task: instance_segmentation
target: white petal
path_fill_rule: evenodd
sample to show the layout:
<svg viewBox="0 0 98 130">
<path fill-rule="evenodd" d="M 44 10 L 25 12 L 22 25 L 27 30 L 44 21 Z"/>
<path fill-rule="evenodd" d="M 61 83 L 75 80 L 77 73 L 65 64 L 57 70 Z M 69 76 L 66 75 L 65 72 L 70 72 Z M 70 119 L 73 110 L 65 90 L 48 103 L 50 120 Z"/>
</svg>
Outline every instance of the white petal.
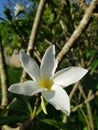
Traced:
<svg viewBox="0 0 98 130">
<path fill-rule="evenodd" d="M 42 96 L 50 103 L 58 110 L 61 110 L 69 116 L 70 114 L 70 103 L 69 98 L 66 92 L 67 91 L 63 91 L 65 90 L 60 86 L 56 85 L 53 85 L 52 90 L 48 92 L 49 91 L 44 91 L 42 92 Z"/>
<path fill-rule="evenodd" d="M 39 88 L 35 82 L 31 81 L 27 81 L 23 83 L 18 83 L 11 85 L 8 89 L 8 91 L 14 93 L 19 94 L 26 95 L 30 96 L 40 92 L 44 90 L 43 88 Z"/>
<path fill-rule="evenodd" d="M 40 69 L 41 73 L 41 75 L 44 79 L 44 77 L 50 78 L 54 73 L 57 67 L 58 63 L 58 62 L 55 58 L 55 46 L 53 45 L 51 45 L 46 51 L 43 57 Z"/>
<path fill-rule="evenodd" d="M 32 58 L 25 53 L 21 51 L 20 56 L 22 65 L 26 71 L 31 77 L 33 80 L 38 80 L 40 77 L 40 72 L 39 67 L 33 58 Z"/>
<path fill-rule="evenodd" d="M 88 71 L 86 69 L 79 67 L 69 67 L 60 71 L 55 74 L 54 75 L 52 78 L 54 82 L 55 83 L 59 85 L 62 85 L 64 87 L 74 83 L 80 80 Z"/>
</svg>

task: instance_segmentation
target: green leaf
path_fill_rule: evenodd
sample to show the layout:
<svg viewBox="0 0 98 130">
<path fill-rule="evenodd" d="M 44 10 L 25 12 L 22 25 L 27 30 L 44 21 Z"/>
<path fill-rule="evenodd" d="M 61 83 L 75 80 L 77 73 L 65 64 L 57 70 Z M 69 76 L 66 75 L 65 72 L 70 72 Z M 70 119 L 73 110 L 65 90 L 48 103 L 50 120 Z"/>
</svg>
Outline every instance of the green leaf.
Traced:
<svg viewBox="0 0 98 130">
<path fill-rule="evenodd" d="M 42 106 L 40 105 L 37 111 L 36 115 L 38 115 L 42 110 L 43 112 Z M 44 101 L 45 103 L 45 108 L 48 104 L 48 102 Z"/>
<path fill-rule="evenodd" d="M 8 114 L 8 109 L 4 108 L 5 109 L 1 109 L 0 112 L 0 117 L 5 116 Z"/>
<path fill-rule="evenodd" d="M 52 12 L 50 15 L 50 23 L 52 23 L 54 19 L 54 14 Z"/>
<path fill-rule="evenodd" d="M 13 115 L 11 116 L 0 117 L 0 126 L 2 126 L 6 124 L 9 124 L 16 121 L 22 121 L 27 118 L 25 116 Z"/>
<path fill-rule="evenodd" d="M 94 62 L 92 62 L 91 67 L 92 69 L 91 74 L 92 74 L 98 66 L 98 59 L 94 60 Z"/>
<path fill-rule="evenodd" d="M 95 50 L 89 50 L 86 54 L 87 59 L 88 58 L 96 54 L 98 52 Z"/>
<path fill-rule="evenodd" d="M 19 112 L 22 112 L 29 116 L 31 116 L 32 112 L 32 109 L 30 104 L 26 97 L 22 95 L 14 94 L 12 95 L 18 99 L 19 100 L 17 100 L 9 105 L 9 109 L 11 109 L 15 110 Z"/>
<path fill-rule="evenodd" d="M 12 20 L 11 11 L 9 8 L 6 8 L 4 11 L 4 13 L 9 21 L 11 21 Z"/>
<path fill-rule="evenodd" d="M 46 105 L 44 100 L 42 96 L 41 97 L 41 106 L 44 113 L 47 114 Z"/>
<path fill-rule="evenodd" d="M 65 123 L 58 121 L 57 121 L 53 119 L 43 119 L 39 120 L 45 123 L 53 126 L 59 129 L 65 129 L 66 125 L 65 127 Z"/>
<path fill-rule="evenodd" d="M 13 111 L 14 113 L 18 113 L 18 114 L 30 116 L 30 112 L 23 106 L 25 105 L 21 105 L 23 104 L 18 100 L 16 100 L 10 104 L 9 107 L 9 111 Z"/>
<path fill-rule="evenodd" d="M 83 130 L 88 130 L 88 128 L 86 127 L 84 127 Z"/>
</svg>

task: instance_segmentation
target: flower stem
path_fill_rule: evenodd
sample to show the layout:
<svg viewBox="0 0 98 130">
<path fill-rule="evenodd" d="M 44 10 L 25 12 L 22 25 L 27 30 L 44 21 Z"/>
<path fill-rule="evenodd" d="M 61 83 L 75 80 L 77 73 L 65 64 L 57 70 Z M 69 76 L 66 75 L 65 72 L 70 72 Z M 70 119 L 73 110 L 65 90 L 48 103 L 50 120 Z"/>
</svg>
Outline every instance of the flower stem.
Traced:
<svg viewBox="0 0 98 130">
<path fill-rule="evenodd" d="M 33 112 L 32 115 L 32 120 L 35 118 L 37 110 L 40 100 L 41 94 L 37 94 L 36 100 L 34 106 Z"/>
</svg>

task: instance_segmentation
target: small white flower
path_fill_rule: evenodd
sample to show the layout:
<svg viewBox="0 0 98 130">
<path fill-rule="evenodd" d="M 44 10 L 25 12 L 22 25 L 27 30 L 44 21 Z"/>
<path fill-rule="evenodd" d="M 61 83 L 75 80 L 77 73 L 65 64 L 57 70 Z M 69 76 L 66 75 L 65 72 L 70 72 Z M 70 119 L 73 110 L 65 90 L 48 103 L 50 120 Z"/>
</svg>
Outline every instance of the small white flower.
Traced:
<svg viewBox="0 0 98 130">
<path fill-rule="evenodd" d="M 42 59 L 42 62 L 40 68 L 33 58 L 32 58 L 25 53 L 23 52 L 20 53 L 21 61 L 23 67 L 33 80 L 27 81 L 23 83 L 20 83 L 14 84 L 8 89 L 9 91 L 14 93 L 26 95 L 30 96 L 35 94 L 41 92 L 42 96 L 51 104 L 58 110 L 62 110 L 66 115 L 70 115 L 70 104 L 69 97 L 66 92 L 63 88 L 80 80 L 87 72 L 87 70 L 83 68 L 79 67 L 70 67 L 61 70 L 56 73 L 55 72 L 56 69 L 58 65 L 58 61 L 55 58 L 55 46 L 53 45 L 51 45 L 46 51 Z"/>
<path fill-rule="evenodd" d="M 14 15 L 17 16 L 20 12 L 24 12 L 25 11 L 24 6 L 20 4 L 16 4 L 14 8 Z"/>
</svg>

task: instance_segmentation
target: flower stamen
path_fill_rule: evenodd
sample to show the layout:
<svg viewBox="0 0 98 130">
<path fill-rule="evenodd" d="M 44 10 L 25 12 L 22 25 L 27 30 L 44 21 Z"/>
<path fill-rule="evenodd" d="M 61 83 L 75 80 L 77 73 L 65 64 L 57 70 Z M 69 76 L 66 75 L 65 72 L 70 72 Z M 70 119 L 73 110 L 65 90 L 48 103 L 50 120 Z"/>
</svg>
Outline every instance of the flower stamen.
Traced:
<svg viewBox="0 0 98 130">
<path fill-rule="evenodd" d="M 48 91 L 50 91 L 53 84 L 53 80 L 47 79 L 49 78 L 43 78 L 45 79 L 41 79 L 38 83 L 39 87 L 46 88 L 47 88 Z"/>
</svg>

